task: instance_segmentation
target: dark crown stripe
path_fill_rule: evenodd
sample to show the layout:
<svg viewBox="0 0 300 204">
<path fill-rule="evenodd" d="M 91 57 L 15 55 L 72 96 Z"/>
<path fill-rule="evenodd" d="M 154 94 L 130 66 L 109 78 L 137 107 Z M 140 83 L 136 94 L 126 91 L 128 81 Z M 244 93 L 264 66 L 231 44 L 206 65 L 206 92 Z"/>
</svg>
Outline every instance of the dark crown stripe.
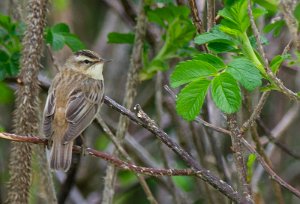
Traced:
<svg viewBox="0 0 300 204">
<path fill-rule="evenodd" d="M 82 55 L 92 59 L 99 59 L 99 56 L 98 56 L 94 53 L 90 51 L 86 50 L 81 50 L 75 53 L 76 56 Z"/>
</svg>

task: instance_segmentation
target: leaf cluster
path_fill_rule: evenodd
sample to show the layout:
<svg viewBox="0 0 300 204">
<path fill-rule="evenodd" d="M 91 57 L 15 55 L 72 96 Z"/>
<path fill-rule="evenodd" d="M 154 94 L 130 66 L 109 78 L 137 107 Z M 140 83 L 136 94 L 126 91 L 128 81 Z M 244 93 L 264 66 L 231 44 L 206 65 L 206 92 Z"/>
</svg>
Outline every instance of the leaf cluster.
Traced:
<svg viewBox="0 0 300 204">
<path fill-rule="evenodd" d="M 10 77 L 14 76 L 18 73 L 19 67 L 19 62 L 21 47 L 22 49 L 21 43 L 21 39 L 24 32 L 24 24 L 17 22 L 12 21 L 12 19 L 8 16 L 7 16 L 0 14 L 0 80 L 2 80 L 6 77 Z"/>
</svg>

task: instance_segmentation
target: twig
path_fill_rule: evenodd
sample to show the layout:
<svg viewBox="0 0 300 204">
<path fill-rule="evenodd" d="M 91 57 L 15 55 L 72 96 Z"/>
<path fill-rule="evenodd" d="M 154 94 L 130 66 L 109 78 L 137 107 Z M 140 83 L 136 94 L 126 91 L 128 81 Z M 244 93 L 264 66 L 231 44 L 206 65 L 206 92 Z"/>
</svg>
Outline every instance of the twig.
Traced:
<svg viewBox="0 0 300 204">
<path fill-rule="evenodd" d="M 204 33 L 205 31 L 204 26 L 203 28 L 203 24 L 199 16 L 198 8 L 197 7 L 196 0 L 188 0 L 190 8 L 192 12 L 193 21 L 195 26 L 196 26 L 197 31 L 200 35 L 200 33 Z"/>
<path fill-rule="evenodd" d="M 288 146 L 278 141 L 278 139 L 274 136 L 272 132 L 264 123 L 261 119 L 258 119 L 258 125 L 262 128 L 270 142 L 274 143 L 275 145 L 287 154 L 294 158 L 299 160 L 300 159 L 300 155 L 295 152 L 296 151 L 290 150 Z"/>
<path fill-rule="evenodd" d="M 264 150 L 259 139 L 259 135 L 257 129 L 257 127 L 256 122 L 251 128 L 251 135 L 254 142 L 255 142 L 257 151 L 262 157 L 270 167 L 272 167 L 272 163 L 269 157 L 266 155 Z M 284 201 L 281 189 L 279 184 L 274 181 L 272 181 L 272 184 L 276 199 L 279 204 L 284 204 Z"/>
<path fill-rule="evenodd" d="M 261 165 L 262 165 L 265 170 L 269 175 L 271 179 L 272 179 L 291 192 L 296 196 L 299 198 L 300 198 L 300 192 L 295 188 L 290 185 L 286 182 L 279 176 L 273 171 L 273 170 L 264 160 L 256 151 L 244 138 L 241 141 L 246 148 L 253 154 L 255 154 L 257 159 Z"/>
<path fill-rule="evenodd" d="M 127 79 L 124 99 L 123 104 L 125 108 L 131 108 L 134 99 L 136 95 L 136 90 L 138 82 L 138 75 L 139 71 L 142 67 L 142 63 L 143 43 L 145 37 L 146 27 L 146 18 L 144 8 L 144 0 L 140 4 L 139 13 L 137 18 L 137 22 L 135 32 L 135 37 L 131 59 L 129 68 L 127 76 Z M 109 204 L 113 203 L 114 187 L 116 179 L 116 170 L 114 166 L 108 165 L 106 172 L 104 188 L 102 196 L 103 196 L 103 203 Z M 125 136 L 128 126 L 129 122 L 128 118 L 121 115 L 119 121 L 116 134 L 116 138 L 121 142 L 122 142 Z M 127 1 L 123 1 L 123 6 L 127 2 L 126 6 L 131 5 Z M 152 196 L 148 195 L 149 199 Z M 145 186 L 147 184 L 144 182 Z M 147 190 L 144 192 L 147 193 Z M 152 202 L 151 200 L 148 201 Z"/>
<path fill-rule="evenodd" d="M 208 170 L 204 169 L 197 163 L 195 159 L 184 150 L 176 143 L 172 140 L 169 137 L 165 132 L 158 127 L 154 121 L 150 119 L 148 115 L 143 111 L 139 105 L 135 105 L 134 109 L 138 118 L 138 119 L 133 116 L 131 112 L 129 112 L 122 110 L 121 114 L 126 114 L 131 119 L 147 129 L 155 135 L 159 139 L 164 143 L 173 151 L 179 156 L 191 167 L 199 172 L 199 178 L 207 182 L 215 188 L 221 192 L 230 199 L 240 203 L 242 200 L 240 196 L 237 192 L 232 189 L 232 187 L 212 174 Z"/>
<path fill-rule="evenodd" d="M 113 133 L 111 131 L 104 121 L 102 119 L 100 115 L 97 115 L 96 120 L 97 118 L 97 121 L 102 127 L 106 134 L 108 134 L 110 138 L 113 142 L 120 154 L 128 161 L 132 163 L 133 161 L 131 158 L 124 149 Z M 146 182 L 144 177 L 142 175 L 136 174 L 137 177 L 139 181 L 147 196 L 147 199 L 153 204 L 157 204 L 157 202 L 152 193 Z"/>
<path fill-rule="evenodd" d="M 157 121 L 160 126 L 162 125 L 162 118 L 164 114 L 163 108 L 162 91 L 162 86 L 163 76 L 162 72 L 159 71 L 156 76 L 155 85 L 155 91 L 156 89 L 155 96 L 155 104 L 157 116 Z M 169 187 L 171 190 L 172 197 L 174 201 L 174 203 L 178 204 L 183 203 L 183 199 L 179 191 L 176 187 L 172 178 L 168 177 L 167 179 Z M 163 165 L 164 163 L 164 168 L 170 168 L 170 163 L 168 159 L 166 148 L 162 143 L 159 143 L 160 147 L 160 153 L 162 157 Z M 181 135 L 179 134 L 177 134 L 180 139 Z M 178 127 L 177 130 L 181 127 L 179 126 L 175 126 Z"/>
<path fill-rule="evenodd" d="M 293 39 L 293 41 L 297 50 L 300 50 L 300 41 L 299 37 L 300 37 L 298 30 L 299 30 L 299 24 L 293 13 L 295 9 L 296 3 L 298 1 L 285 0 L 281 0 L 280 2 L 280 6 L 288 28 L 290 32 Z"/>
<path fill-rule="evenodd" d="M 205 3 L 207 3 L 207 31 L 210 31 L 212 27 L 213 27 L 215 22 L 214 23 L 215 17 L 215 0 L 209 0 Z"/>
<path fill-rule="evenodd" d="M 243 134 L 254 124 L 255 120 L 259 118 L 261 112 L 265 104 L 270 93 L 271 92 L 264 92 L 261 97 L 257 105 L 253 111 L 249 119 L 244 123 L 240 129 L 241 134 Z"/>
<path fill-rule="evenodd" d="M 231 133 L 231 132 L 223 128 L 219 127 L 216 126 L 210 123 L 209 123 L 201 118 L 202 117 L 197 117 L 196 116 L 195 121 L 201 124 L 214 130 L 215 131 L 222 133 L 226 135 L 230 135 Z"/>
<path fill-rule="evenodd" d="M 247 182 L 247 175 L 245 163 L 243 156 L 243 152 L 244 152 L 241 144 L 241 140 L 243 137 L 240 131 L 239 130 L 237 123 L 236 114 L 229 114 L 231 115 L 227 115 L 227 120 L 231 134 L 232 147 L 234 152 L 235 163 L 237 171 L 237 173 L 240 185 L 244 200 L 247 203 L 253 203 L 253 201 L 249 184 Z"/>
<path fill-rule="evenodd" d="M 251 25 L 256 41 L 258 49 L 258 50 L 262 58 L 264 66 L 264 68 L 268 76 L 272 81 L 279 89 L 279 90 L 290 98 L 294 100 L 299 100 L 299 98 L 297 94 L 290 90 L 286 87 L 284 85 L 275 75 L 270 68 L 269 64 L 264 51 L 260 38 L 260 34 L 255 23 L 252 11 L 251 2 L 251 0 L 248 0 L 248 14 L 250 18 L 250 21 Z"/>
</svg>

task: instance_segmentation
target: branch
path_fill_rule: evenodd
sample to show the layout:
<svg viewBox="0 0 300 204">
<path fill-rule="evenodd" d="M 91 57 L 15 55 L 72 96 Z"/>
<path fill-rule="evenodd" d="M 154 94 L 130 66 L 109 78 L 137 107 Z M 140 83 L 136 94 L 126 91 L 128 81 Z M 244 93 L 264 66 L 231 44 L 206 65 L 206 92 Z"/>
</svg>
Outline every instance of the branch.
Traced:
<svg viewBox="0 0 300 204">
<path fill-rule="evenodd" d="M 241 140 L 243 137 L 238 127 L 236 114 L 230 114 L 232 115 L 227 115 L 227 120 L 231 134 L 232 147 L 234 152 L 234 156 L 238 177 L 239 182 L 245 203 L 253 203 L 253 201 L 249 184 L 247 182 L 247 175 L 245 162 L 243 156 L 243 152 L 244 152 L 241 144 Z"/>
<path fill-rule="evenodd" d="M 128 170 L 137 173 L 152 176 L 196 176 L 201 173 L 200 172 L 192 170 L 193 169 L 160 169 L 152 168 L 137 166 L 131 163 L 125 162 L 109 154 L 95 150 L 91 148 L 86 148 L 85 153 L 91 156 L 97 157 L 102 159 L 114 165 L 119 168 L 124 170 Z M 37 144 L 42 144 L 46 146 L 48 142 L 48 140 L 39 138 L 40 137 L 32 136 L 21 136 L 19 135 L 2 132 L 0 134 L 0 138 L 1 138 L 17 142 L 23 142 Z M 82 147 L 74 145 L 73 148 L 73 152 L 81 154 L 82 152 Z"/>
</svg>

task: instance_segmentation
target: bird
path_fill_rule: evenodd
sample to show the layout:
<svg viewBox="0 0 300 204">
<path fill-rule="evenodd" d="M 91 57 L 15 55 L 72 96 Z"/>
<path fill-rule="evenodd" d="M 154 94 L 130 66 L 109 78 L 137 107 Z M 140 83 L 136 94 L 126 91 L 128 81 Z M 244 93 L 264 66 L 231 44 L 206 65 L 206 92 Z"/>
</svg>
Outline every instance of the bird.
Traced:
<svg viewBox="0 0 300 204">
<path fill-rule="evenodd" d="M 67 59 L 61 70 L 54 78 L 49 89 L 43 113 L 43 131 L 45 136 L 48 140 L 50 151 L 49 163 L 52 170 L 62 170 L 66 172 L 70 168 L 72 157 L 72 148 L 74 141 L 92 122 L 99 112 L 104 96 L 104 90 L 103 67 L 105 63 L 111 61 L 103 59 L 97 53 L 90 50 L 81 50 L 76 52 Z"/>
</svg>

